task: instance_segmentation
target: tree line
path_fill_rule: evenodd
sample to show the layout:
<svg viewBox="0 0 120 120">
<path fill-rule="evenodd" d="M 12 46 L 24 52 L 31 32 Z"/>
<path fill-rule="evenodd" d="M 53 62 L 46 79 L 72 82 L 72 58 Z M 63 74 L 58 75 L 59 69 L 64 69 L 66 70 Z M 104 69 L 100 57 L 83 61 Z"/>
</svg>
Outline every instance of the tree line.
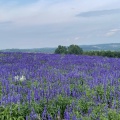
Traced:
<svg viewBox="0 0 120 120">
<path fill-rule="evenodd" d="M 97 56 L 109 57 L 120 58 L 120 51 L 112 51 L 108 50 L 110 51 L 84 51 L 83 53 L 84 55 Z"/>
<path fill-rule="evenodd" d="M 55 50 L 55 54 L 78 54 L 76 55 L 81 54 L 83 53 L 82 47 L 81 49 L 78 45 L 73 45 L 67 46 L 69 47 L 59 45 L 57 49 Z"/>
<path fill-rule="evenodd" d="M 57 54 L 69 54 L 84 55 L 97 56 L 112 57 L 120 58 L 120 51 L 82 51 L 84 50 L 77 45 L 73 45 L 73 44 L 69 46 L 68 47 L 59 45 L 56 49 L 54 53 Z"/>
</svg>

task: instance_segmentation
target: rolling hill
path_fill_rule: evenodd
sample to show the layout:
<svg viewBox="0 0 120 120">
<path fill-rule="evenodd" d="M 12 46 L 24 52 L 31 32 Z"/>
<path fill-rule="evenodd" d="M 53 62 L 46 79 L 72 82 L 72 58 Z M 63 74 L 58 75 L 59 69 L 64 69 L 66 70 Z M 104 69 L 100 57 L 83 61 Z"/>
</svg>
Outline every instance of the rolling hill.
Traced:
<svg viewBox="0 0 120 120">
<path fill-rule="evenodd" d="M 108 51 L 106 50 L 115 51 L 120 51 L 120 43 L 111 43 L 109 44 L 103 44 L 89 45 L 80 45 L 81 48 L 85 51 L 99 51 L 103 50 Z M 56 48 L 34 48 L 32 49 L 6 49 L 0 50 L 0 52 L 26 52 L 31 53 L 29 52 L 36 53 L 50 53 L 50 54 L 54 53 L 54 52 Z"/>
</svg>

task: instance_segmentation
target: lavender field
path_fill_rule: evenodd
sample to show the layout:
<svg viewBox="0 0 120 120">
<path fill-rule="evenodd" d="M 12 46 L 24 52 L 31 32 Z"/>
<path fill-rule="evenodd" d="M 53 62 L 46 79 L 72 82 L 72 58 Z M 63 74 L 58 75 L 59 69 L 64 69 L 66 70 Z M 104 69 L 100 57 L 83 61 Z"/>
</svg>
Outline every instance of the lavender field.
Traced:
<svg viewBox="0 0 120 120">
<path fill-rule="evenodd" d="M 64 120 L 120 120 L 120 58 L 112 58 L 91 56 L 61 55 L 54 54 L 26 53 L 0 53 L 0 120 Z"/>
</svg>

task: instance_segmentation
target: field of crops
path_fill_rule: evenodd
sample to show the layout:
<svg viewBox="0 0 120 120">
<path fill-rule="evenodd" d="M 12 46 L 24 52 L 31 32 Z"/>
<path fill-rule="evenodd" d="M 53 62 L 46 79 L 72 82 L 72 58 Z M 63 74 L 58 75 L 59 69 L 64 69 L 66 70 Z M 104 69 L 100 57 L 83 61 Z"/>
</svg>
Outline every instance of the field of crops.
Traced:
<svg viewBox="0 0 120 120">
<path fill-rule="evenodd" d="M 50 54 L 30 53 L 0 53 L 0 120 L 64 120 L 120 120 L 120 59 L 116 58 L 110 58 L 90 56 L 63 55 Z"/>
</svg>

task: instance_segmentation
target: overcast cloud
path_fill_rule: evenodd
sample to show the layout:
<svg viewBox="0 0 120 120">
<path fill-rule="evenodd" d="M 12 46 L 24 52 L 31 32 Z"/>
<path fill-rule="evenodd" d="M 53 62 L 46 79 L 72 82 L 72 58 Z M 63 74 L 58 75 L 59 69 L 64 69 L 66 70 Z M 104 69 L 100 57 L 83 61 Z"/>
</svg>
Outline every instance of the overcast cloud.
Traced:
<svg viewBox="0 0 120 120">
<path fill-rule="evenodd" d="M 120 0 L 107 0 L 103 1 L 99 0 L 91 0 L 93 1 L 87 0 L 1 0 L 0 3 L 0 49 L 13 48 L 33 48 L 52 47 L 56 47 L 59 45 L 65 45 L 76 44 L 80 45 L 91 44 L 114 43 L 119 43 L 120 41 Z"/>
</svg>

